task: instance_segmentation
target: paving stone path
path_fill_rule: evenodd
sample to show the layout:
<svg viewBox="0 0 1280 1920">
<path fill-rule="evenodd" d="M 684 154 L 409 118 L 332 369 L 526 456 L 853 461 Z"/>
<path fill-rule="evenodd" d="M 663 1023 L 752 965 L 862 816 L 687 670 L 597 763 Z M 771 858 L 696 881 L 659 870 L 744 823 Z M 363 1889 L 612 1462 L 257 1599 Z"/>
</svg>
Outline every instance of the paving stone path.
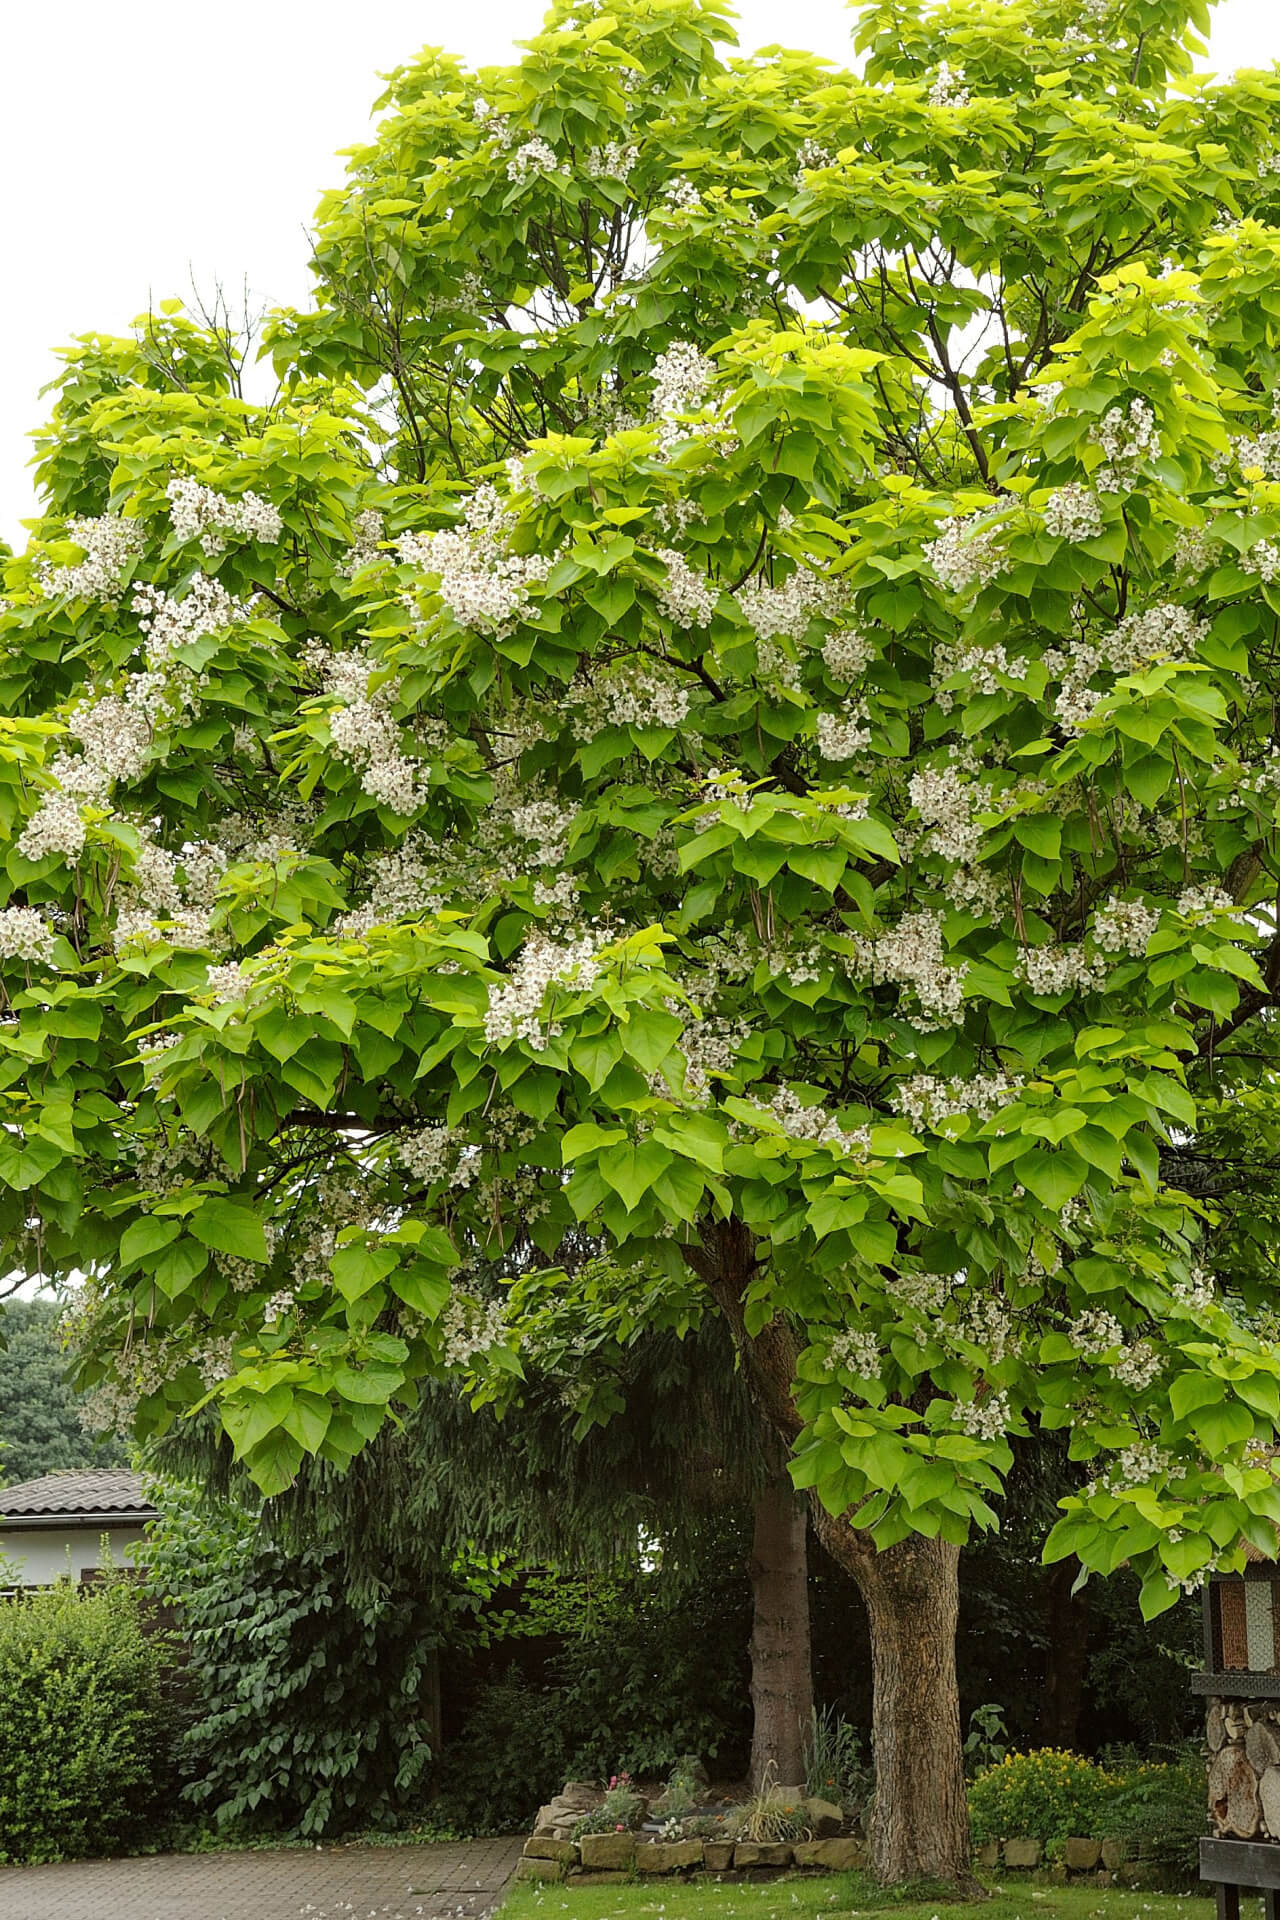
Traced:
<svg viewBox="0 0 1280 1920">
<path fill-rule="evenodd" d="M 479 1920 L 496 1906 L 513 1872 L 523 1840 L 514 1838 L 425 1846 L 325 1848 L 177 1855 L 0 1869 L 0 1920 Z"/>
</svg>

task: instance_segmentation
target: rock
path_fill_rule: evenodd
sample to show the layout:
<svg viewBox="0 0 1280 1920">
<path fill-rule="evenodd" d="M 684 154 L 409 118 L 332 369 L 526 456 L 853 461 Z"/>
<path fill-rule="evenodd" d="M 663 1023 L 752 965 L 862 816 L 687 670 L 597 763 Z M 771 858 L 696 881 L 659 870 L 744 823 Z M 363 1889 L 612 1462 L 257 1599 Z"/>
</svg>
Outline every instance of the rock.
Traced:
<svg viewBox="0 0 1280 1920">
<path fill-rule="evenodd" d="M 1059 1861 L 1050 1868 L 1049 1877 L 1055 1885 L 1066 1885 L 1070 1877 L 1065 1861 Z"/>
<path fill-rule="evenodd" d="M 1127 1846 L 1125 1841 L 1113 1838 L 1102 1841 L 1101 1856 L 1102 1866 L 1108 1871 L 1114 1874 L 1124 1865 L 1127 1858 Z"/>
<path fill-rule="evenodd" d="M 994 1869 L 998 1866 L 1000 1857 L 1000 1847 L 999 1842 L 994 1840 L 985 1843 L 975 1849 L 975 1861 L 978 1866 L 988 1870 Z"/>
<path fill-rule="evenodd" d="M 608 1871 L 588 1872 L 579 1869 L 570 1871 L 569 1881 L 575 1888 L 605 1885 L 623 1884 L 630 1880 L 630 1874 L 623 1871 Z"/>
<path fill-rule="evenodd" d="M 810 1796 L 801 1803 L 801 1811 L 815 1838 L 824 1839 L 839 1834 L 844 1824 L 843 1811 L 839 1806 L 819 1796 Z"/>
<path fill-rule="evenodd" d="M 633 1864 L 636 1852 L 635 1836 L 629 1832 L 583 1834 L 578 1844 L 578 1851 L 583 1869 L 595 1870 L 628 1870 Z"/>
<path fill-rule="evenodd" d="M 567 1790 L 539 1809 L 534 1829 L 536 1833 L 551 1833 L 558 1829 L 571 1829 L 576 1822 L 602 1802 L 603 1795 L 578 1783 L 570 1783 L 572 1794 Z"/>
<path fill-rule="evenodd" d="M 1064 1852 L 1064 1861 L 1069 1870 L 1077 1871 L 1097 1869 L 1101 1858 L 1101 1843 L 1095 1839 L 1080 1837 L 1071 1837 L 1066 1840 Z"/>
<path fill-rule="evenodd" d="M 1257 1774 L 1262 1774 L 1267 1767 L 1280 1763 L 1280 1741 L 1273 1726 L 1262 1720 L 1255 1720 L 1249 1728 L 1245 1738 L 1245 1754 Z"/>
<path fill-rule="evenodd" d="M 1019 1838 L 1006 1840 L 1004 1844 L 1004 1863 L 1006 1867 L 1018 1869 L 1033 1869 L 1040 1866 L 1043 1853 L 1042 1843 L 1038 1839 Z"/>
<path fill-rule="evenodd" d="M 603 1796 L 600 1790 L 592 1782 L 578 1781 L 567 1781 L 562 1789 L 559 1798 L 584 1802 L 584 1810 L 588 1810 L 599 1803 Z"/>
<path fill-rule="evenodd" d="M 1116 1876 L 1113 1872 L 1103 1869 L 1096 1874 L 1096 1884 L 1102 1888 L 1109 1888 L 1114 1885 Z"/>
<path fill-rule="evenodd" d="M 1126 1862 L 1118 1871 L 1117 1878 L 1122 1885 L 1135 1888 L 1145 1888 L 1151 1885 L 1153 1876 L 1149 1867 L 1138 1861 Z"/>
<path fill-rule="evenodd" d="M 536 1833 L 526 1841 L 523 1851 L 523 1857 L 558 1861 L 566 1865 L 576 1864 L 578 1857 L 578 1848 L 571 1842 Z"/>
<path fill-rule="evenodd" d="M 661 1874 L 682 1871 L 702 1864 L 703 1848 L 701 1841 L 690 1840 L 669 1843 L 657 1842 L 638 1846 L 635 1851 L 635 1864 L 637 1871 L 643 1874 Z"/>
<path fill-rule="evenodd" d="M 708 1841 L 703 1845 L 704 1865 L 707 1871 L 720 1873 L 729 1870 L 733 1863 L 734 1846 L 732 1842 Z"/>
<path fill-rule="evenodd" d="M 564 1862 L 533 1857 L 523 1857 L 517 1861 L 515 1875 L 516 1879 L 546 1882 L 558 1882 L 566 1879 L 567 1869 Z"/>
<path fill-rule="evenodd" d="M 772 1868 L 785 1867 L 791 1863 L 793 1849 L 789 1843 L 761 1843 L 739 1842 L 734 1847 L 734 1866 L 738 1869 L 767 1867 Z"/>
<path fill-rule="evenodd" d="M 800 1806 L 807 1797 L 807 1788 L 802 1784 L 780 1784 L 770 1789 L 766 1797 L 769 1802 L 792 1808 Z"/>
<path fill-rule="evenodd" d="M 793 1848 L 794 1860 L 797 1866 L 823 1869 L 827 1871 L 848 1871 L 860 1868 L 866 1864 L 865 1849 L 860 1841 L 851 1837 L 817 1839 L 795 1843 Z"/>
</svg>

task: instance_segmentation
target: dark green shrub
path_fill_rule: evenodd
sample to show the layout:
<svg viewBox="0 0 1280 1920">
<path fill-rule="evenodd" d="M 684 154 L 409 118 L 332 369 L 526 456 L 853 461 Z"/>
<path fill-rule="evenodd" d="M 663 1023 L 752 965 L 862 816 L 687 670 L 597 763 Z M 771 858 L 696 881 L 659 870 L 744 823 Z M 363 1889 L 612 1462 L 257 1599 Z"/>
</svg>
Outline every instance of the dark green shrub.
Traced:
<svg viewBox="0 0 1280 1920">
<path fill-rule="evenodd" d="M 445 1581 L 416 1565 L 376 1569 L 381 1578 L 356 1584 L 343 1554 L 318 1546 L 289 1550 L 262 1533 L 255 1515 L 230 1507 L 199 1506 L 189 1491 L 157 1490 L 163 1520 L 152 1528 L 147 1557 L 151 1590 L 173 1608 L 178 1635 L 187 1651 L 187 1683 L 195 1714 L 178 1747 L 187 1805 L 222 1828 L 310 1835 L 411 1822 L 424 1806 L 432 1752 L 431 1668 L 449 1610 Z M 456 1589 L 457 1606 L 471 1603 Z"/>
<path fill-rule="evenodd" d="M 509 1833 L 527 1827 L 539 1806 L 556 1794 L 568 1776 L 568 1749 L 561 1720 L 561 1701 L 557 1690 L 532 1690 L 514 1667 L 479 1691 L 467 1716 L 465 1732 L 445 1748 L 440 1773 L 442 1789 L 432 1808 L 432 1817 L 468 1834 Z"/>
<path fill-rule="evenodd" d="M 0 1861 L 37 1863 L 127 1850 L 145 1842 L 166 1801 L 170 1767 L 163 1642 L 142 1630 L 137 1593 L 123 1580 L 85 1587 L 64 1582 L 0 1602 Z"/>
<path fill-rule="evenodd" d="M 1200 1752 L 1190 1750 L 1171 1764 L 1142 1763 L 1115 1772 L 1101 1811 L 1100 1837 L 1124 1838 L 1132 1855 L 1157 1871 L 1163 1881 L 1178 1888 L 1196 1884 L 1199 1874 L 1199 1841 L 1207 1827 L 1205 1762 Z"/>
</svg>

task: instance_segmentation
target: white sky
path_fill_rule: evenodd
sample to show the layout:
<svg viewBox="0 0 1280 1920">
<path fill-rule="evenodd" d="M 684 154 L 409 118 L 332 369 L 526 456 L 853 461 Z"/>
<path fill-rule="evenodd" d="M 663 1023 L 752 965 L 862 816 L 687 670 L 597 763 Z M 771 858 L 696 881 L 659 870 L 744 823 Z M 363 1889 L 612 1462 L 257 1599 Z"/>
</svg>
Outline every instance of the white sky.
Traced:
<svg viewBox="0 0 1280 1920">
<path fill-rule="evenodd" d="M 60 0 L 57 6 L 7 0 L 0 65 L 0 161 L 9 292 L 0 306 L 0 536 L 18 540 L 20 518 L 34 511 L 25 435 L 44 417 L 37 390 L 57 370 L 50 349 L 81 331 L 120 331 L 149 304 L 219 282 L 231 293 L 247 280 L 253 306 L 302 301 L 308 288 L 306 225 L 321 190 L 342 178 L 337 151 L 365 137 L 378 74 L 407 59 L 424 43 L 443 43 L 474 65 L 510 59 L 513 40 L 536 31 L 543 0 L 471 0 L 462 9 L 427 0 L 222 0 L 214 12 L 189 0 L 131 0 L 127 8 L 97 0 Z M 780 40 L 842 60 L 849 56 L 850 14 L 840 0 L 740 0 L 741 40 L 745 48 Z M 1211 45 L 1211 65 L 1219 71 L 1280 60 L 1280 0 L 1220 0 Z"/>
</svg>

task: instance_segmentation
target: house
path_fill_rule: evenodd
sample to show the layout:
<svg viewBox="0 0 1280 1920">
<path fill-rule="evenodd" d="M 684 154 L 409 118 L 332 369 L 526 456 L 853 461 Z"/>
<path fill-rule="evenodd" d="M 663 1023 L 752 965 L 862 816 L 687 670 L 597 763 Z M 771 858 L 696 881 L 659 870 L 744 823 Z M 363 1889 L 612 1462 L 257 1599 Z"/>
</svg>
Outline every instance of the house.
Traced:
<svg viewBox="0 0 1280 1920">
<path fill-rule="evenodd" d="M 139 1474 L 119 1468 L 63 1471 L 0 1490 L 0 1556 L 19 1565 L 17 1584 L 32 1586 L 47 1585 L 64 1576 L 79 1580 L 91 1575 L 102 1565 L 105 1539 L 111 1563 L 126 1569 L 131 1563 L 131 1550 L 142 1538 L 145 1524 L 156 1517 L 156 1509 L 145 1499 Z M 0 1584 L 8 1584 L 11 1576 L 0 1563 Z"/>
</svg>

